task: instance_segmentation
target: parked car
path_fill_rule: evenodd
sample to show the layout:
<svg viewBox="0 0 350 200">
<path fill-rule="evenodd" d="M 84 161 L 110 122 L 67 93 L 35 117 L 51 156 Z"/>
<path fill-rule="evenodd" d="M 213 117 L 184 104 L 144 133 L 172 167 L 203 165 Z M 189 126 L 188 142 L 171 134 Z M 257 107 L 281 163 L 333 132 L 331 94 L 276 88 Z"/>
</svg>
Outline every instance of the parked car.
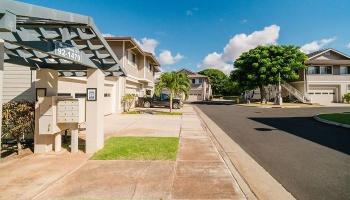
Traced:
<svg viewBox="0 0 350 200">
<path fill-rule="evenodd" d="M 153 97 L 140 97 L 138 98 L 139 104 L 142 107 L 148 108 L 153 107 L 169 107 L 170 105 L 170 99 L 168 94 L 165 94 L 163 93 L 158 96 L 154 95 Z M 172 106 L 174 109 L 178 109 L 182 107 L 183 103 L 182 102 L 179 98 L 173 98 L 173 101 Z"/>
</svg>

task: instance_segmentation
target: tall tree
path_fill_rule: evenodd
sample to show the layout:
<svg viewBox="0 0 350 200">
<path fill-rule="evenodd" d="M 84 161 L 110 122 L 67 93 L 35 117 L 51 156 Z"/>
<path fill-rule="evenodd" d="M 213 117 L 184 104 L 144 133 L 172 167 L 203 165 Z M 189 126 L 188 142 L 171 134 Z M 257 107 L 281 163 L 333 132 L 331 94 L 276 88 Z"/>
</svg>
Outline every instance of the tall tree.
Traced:
<svg viewBox="0 0 350 200">
<path fill-rule="evenodd" d="M 239 85 L 246 90 L 254 89 L 259 86 L 261 97 L 261 103 L 266 97 L 266 93 L 264 86 L 278 83 L 279 81 L 284 82 L 293 81 L 299 79 L 299 72 L 305 68 L 304 62 L 307 60 L 307 56 L 302 52 L 300 51 L 298 47 L 290 45 L 270 45 L 268 46 L 259 46 L 244 53 L 234 62 L 235 70 L 231 72 L 231 78 L 238 81 Z"/>
<path fill-rule="evenodd" d="M 210 69 L 206 69 L 199 72 L 198 73 L 202 75 L 208 76 L 209 78 L 212 89 L 213 96 L 214 95 L 222 95 L 226 92 L 224 92 L 225 88 L 225 84 L 228 78 L 223 72 L 217 69 L 209 68 Z"/>
<path fill-rule="evenodd" d="M 191 85 L 188 77 L 186 73 L 177 72 L 171 71 L 173 72 L 166 72 L 162 74 L 161 74 L 159 82 L 156 84 L 155 91 L 158 96 L 162 90 L 162 89 L 166 89 L 169 91 L 170 103 L 170 112 L 172 112 L 173 100 L 174 96 L 184 94 L 186 100 L 188 97 Z"/>
</svg>

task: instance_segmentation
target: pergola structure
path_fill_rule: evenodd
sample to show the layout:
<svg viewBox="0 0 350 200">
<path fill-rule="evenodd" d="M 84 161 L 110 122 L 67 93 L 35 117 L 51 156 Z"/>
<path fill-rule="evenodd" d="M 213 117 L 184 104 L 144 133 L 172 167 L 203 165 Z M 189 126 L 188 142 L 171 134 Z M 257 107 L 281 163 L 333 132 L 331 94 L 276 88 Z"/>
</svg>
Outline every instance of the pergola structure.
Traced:
<svg viewBox="0 0 350 200">
<path fill-rule="evenodd" d="M 95 25 L 91 17 L 71 13 L 28 4 L 10 0 L 0 0 L 0 95 L 2 96 L 4 62 L 16 64 L 29 67 L 33 70 L 40 70 L 43 81 L 51 73 L 55 74 L 55 79 L 59 76 L 87 76 L 87 88 L 97 88 L 97 101 L 92 101 L 86 102 L 86 110 L 87 136 L 86 140 L 87 152 L 93 152 L 103 146 L 103 84 L 105 76 L 124 76 L 125 72 L 119 64 L 120 62 Z M 57 88 L 48 88 L 48 95 L 57 95 Z M 39 82 L 40 87 L 43 87 L 44 82 Z M 0 98 L 0 103 L 2 106 L 2 98 Z"/>
</svg>

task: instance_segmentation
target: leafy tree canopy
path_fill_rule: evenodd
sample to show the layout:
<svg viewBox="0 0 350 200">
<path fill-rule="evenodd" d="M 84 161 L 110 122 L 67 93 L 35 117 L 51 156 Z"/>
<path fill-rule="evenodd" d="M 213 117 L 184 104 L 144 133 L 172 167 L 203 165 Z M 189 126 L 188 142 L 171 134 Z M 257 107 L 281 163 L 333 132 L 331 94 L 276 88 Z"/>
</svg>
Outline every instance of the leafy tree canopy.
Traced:
<svg viewBox="0 0 350 200">
<path fill-rule="evenodd" d="M 221 71 L 217 69 L 209 68 L 210 69 L 206 69 L 199 72 L 198 73 L 202 75 L 208 76 L 210 80 L 210 82 L 212 89 L 213 95 L 223 95 L 225 87 L 225 82 L 226 82 L 228 77 Z"/>
<path fill-rule="evenodd" d="M 307 56 L 300 51 L 298 47 L 290 45 L 271 45 L 267 46 L 259 46 L 244 53 L 234 62 L 235 70 L 231 72 L 231 80 L 237 80 L 240 86 L 246 90 L 250 89 L 254 89 L 259 86 L 263 99 L 265 92 L 263 87 L 269 84 L 276 84 L 280 80 L 281 82 L 285 82 L 297 80 L 299 77 L 299 72 L 305 68 L 304 62 L 307 60 Z"/>
<path fill-rule="evenodd" d="M 159 95 L 162 90 L 162 89 L 166 89 L 169 91 L 170 101 L 170 113 L 172 110 L 172 106 L 173 98 L 175 95 L 179 95 L 184 94 L 186 99 L 188 98 L 189 93 L 191 85 L 188 77 L 187 74 L 179 72 L 171 71 L 173 72 L 166 72 L 161 74 L 159 82 L 156 85 L 155 89 L 155 93 Z"/>
</svg>

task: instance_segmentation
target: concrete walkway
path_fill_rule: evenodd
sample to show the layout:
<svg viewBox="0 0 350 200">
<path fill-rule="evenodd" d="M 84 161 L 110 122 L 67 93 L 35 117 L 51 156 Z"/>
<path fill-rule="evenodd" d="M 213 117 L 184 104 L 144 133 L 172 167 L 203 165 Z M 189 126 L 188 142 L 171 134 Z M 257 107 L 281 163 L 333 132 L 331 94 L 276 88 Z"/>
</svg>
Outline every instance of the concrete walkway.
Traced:
<svg viewBox="0 0 350 200">
<path fill-rule="evenodd" d="M 111 115 L 105 116 L 104 122 L 105 124 L 105 137 L 116 136 L 142 136 L 165 137 L 179 137 L 181 122 L 181 116 L 156 115 L 148 114 L 113 114 Z"/>
<path fill-rule="evenodd" d="M 7 167 L 17 169 L 10 173 L 6 166 L 0 166 L 0 199 L 133 199 L 246 199 L 238 184 L 231 174 L 215 147 L 198 116 L 191 106 L 185 106 L 182 117 L 176 116 L 126 115 L 111 115 L 106 118 L 106 130 L 110 135 L 125 136 L 123 135 L 154 136 L 175 136 L 180 134 L 180 145 L 176 161 L 141 161 L 113 160 L 107 161 L 87 160 L 87 156 L 78 154 L 74 155 L 64 154 L 62 156 L 54 155 L 50 161 L 47 155 L 35 156 L 28 158 L 28 162 L 15 162 Z M 21 167 L 12 166 L 20 163 L 24 165 L 24 169 L 21 173 Z M 12 175 L 7 177 L 6 172 Z"/>
<path fill-rule="evenodd" d="M 63 152 L 59 154 L 31 155 L 21 159 L 0 163 L 0 199 L 7 200 L 12 199 L 21 200 L 32 199 L 36 195 L 51 185 L 52 183 L 83 165 L 88 159 L 88 155 L 80 153 L 75 154 L 71 154 L 67 152 Z"/>
<path fill-rule="evenodd" d="M 180 139 L 180 148 L 176 162 L 174 180 L 172 192 L 172 199 L 246 199 L 238 184 L 231 175 L 228 169 L 210 138 L 198 116 L 192 106 L 184 106 Z"/>
</svg>

